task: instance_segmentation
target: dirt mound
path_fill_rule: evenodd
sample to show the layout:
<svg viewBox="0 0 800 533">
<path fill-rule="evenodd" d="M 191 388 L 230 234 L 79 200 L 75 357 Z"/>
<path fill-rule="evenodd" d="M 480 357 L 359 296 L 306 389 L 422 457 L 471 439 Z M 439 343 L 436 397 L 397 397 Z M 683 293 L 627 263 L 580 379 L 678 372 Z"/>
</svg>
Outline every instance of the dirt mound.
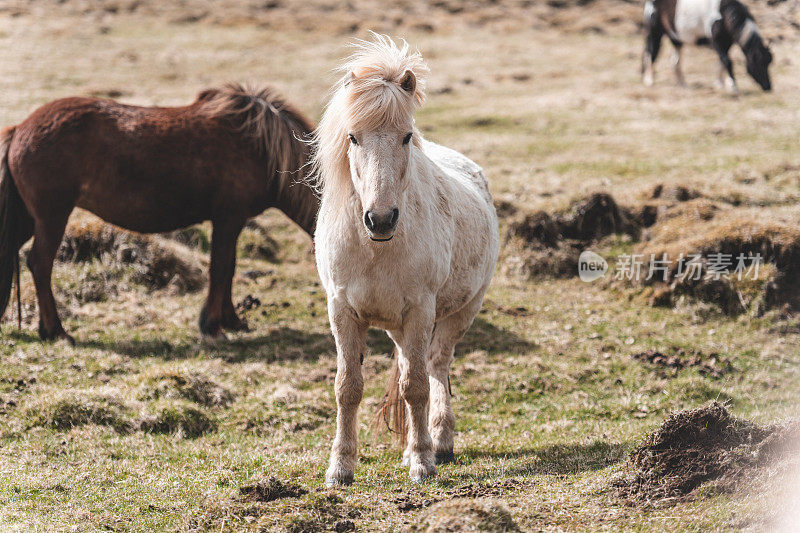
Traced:
<svg viewBox="0 0 800 533">
<path fill-rule="evenodd" d="M 339 495 L 329 493 L 323 493 L 310 496 L 307 502 L 293 509 L 293 516 L 286 522 L 284 530 L 288 533 L 308 533 L 322 531 L 352 531 L 356 528 L 352 520 L 360 518 L 362 514 L 358 508 L 349 507 Z"/>
<path fill-rule="evenodd" d="M 800 285 L 797 280 L 800 269 L 800 232 L 794 222 L 778 219 L 767 219 L 761 211 L 738 208 L 723 208 L 710 202 L 698 199 L 683 204 L 678 208 L 670 210 L 663 220 L 652 228 L 646 241 L 640 244 L 634 251 L 646 260 L 643 271 L 648 272 L 651 267 L 666 266 L 654 279 L 666 285 L 651 302 L 657 305 L 670 305 L 683 295 L 715 304 L 726 313 L 732 314 L 749 311 L 759 314 L 768 309 L 785 306 L 800 310 Z"/>
<path fill-rule="evenodd" d="M 196 249 L 208 253 L 210 249 L 211 240 L 208 231 L 203 226 L 197 225 L 163 234 L 161 236 L 168 239 L 173 240 L 190 248 Z"/>
<path fill-rule="evenodd" d="M 435 504 L 426 512 L 418 523 L 410 528 L 410 531 L 422 531 L 432 533 L 471 531 L 492 532 L 511 532 L 520 531 L 520 527 L 516 524 L 506 506 L 497 500 L 485 499 L 458 498 Z"/>
<path fill-rule="evenodd" d="M 700 193 L 697 191 L 687 186 L 679 184 L 656 184 L 653 188 L 650 194 L 651 199 L 662 199 L 671 200 L 679 202 L 683 202 L 700 197 Z"/>
<path fill-rule="evenodd" d="M 280 248 L 277 242 L 269 234 L 268 227 L 257 219 L 253 219 L 248 222 L 241 234 L 237 244 L 239 256 L 244 257 L 263 260 L 274 263 L 278 262 Z"/>
<path fill-rule="evenodd" d="M 140 426 L 143 431 L 151 433 L 159 433 L 173 434 L 188 438 L 195 438 L 216 429 L 217 423 L 207 412 L 188 402 L 168 401 L 157 404 L 151 411 L 140 418 Z"/>
<path fill-rule="evenodd" d="M 292 482 L 284 482 L 273 476 L 269 478 L 257 481 L 255 484 L 244 486 L 240 488 L 240 494 L 243 500 L 257 502 L 267 502 L 283 498 L 298 497 L 307 493 L 307 490 Z"/>
<path fill-rule="evenodd" d="M 179 369 L 160 372 L 148 378 L 145 383 L 140 394 L 140 399 L 156 399 L 165 398 L 169 399 L 182 398 L 209 407 L 225 407 L 233 401 L 234 395 L 231 391 L 220 385 L 204 374 L 197 372 L 186 371 Z"/>
<path fill-rule="evenodd" d="M 629 461 L 630 474 L 614 483 L 622 496 L 633 499 L 682 498 L 710 480 L 721 490 L 733 489 L 745 473 L 790 454 L 800 454 L 800 423 L 779 426 L 765 427 L 732 416 L 723 404 L 714 402 L 705 407 L 674 413 L 654 432 L 646 437 L 641 445 L 631 453 Z"/>
<path fill-rule="evenodd" d="M 669 350 L 670 353 L 666 354 L 656 350 L 648 350 L 633 354 L 633 359 L 663 368 L 672 369 L 675 373 L 685 368 L 697 368 L 700 373 L 706 375 L 717 378 L 735 370 L 730 360 L 715 353 L 704 355 L 699 350 L 689 354 L 682 348 L 674 347 Z"/>
<path fill-rule="evenodd" d="M 480 482 L 461 485 L 450 490 L 438 492 L 430 498 L 420 498 L 416 492 L 410 492 L 392 500 L 400 511 L 405 512 L 429 507 L 434 504 L 459 498 L 475 498 L 499 497 L 507 492 L 520 490 L 530 485 L 514 478 L 510 478 L 495 482 Z"/>
<path fill-rule="evenodd" d="M 86 217 L 80 219 L 68 227 L 57 256 L 58 261 L 79 263 L 100 260 L 105 267 L 121 270 L 128 268 L 133 268 L 132 280 L 152 290 L 167 288 L 178 293 L 197 291 L 205 285 L 205 277 L 203 261 L 188 248 L 177 243 L 160 237 L 137 234 L 118 229 L 95 219 Z"/>
<path fill-rule="evenodd" d="M 108 426 L 121 433 L 128 433 L 136 428 L 130 408 L 113 392 L 92 392 L 80 390 L 60 390 L 44 396 L 40 400 L 27 405 L 24 411 L 25 417 L 31 426 L 42 426 L 60 430 L 68 430 L 72 428 L 89 424 Z"/>
<path fill-rule="evenodd" d="M 591 243 L 612 234 L 621 233 L 637 238 L 640 233 L 640 224 L 630 210 L 619 206 L 609 193 L 597 192 L 574 202 L 564 211 L 552 215 L 544 211 L 519 213 L 510 221 L 506 236 L 506 251 L 503 263 L 506 272 L 532 278 L 543 276 L 554 277 L 571 277 L 577 275 L 578 257 Z"/>
<path fill-rule="evenodd" d="M 616 233 L 628 234 L 635 238 L 639 236 L 639 226 L 632 218 L 630 211 L 619 206 L 610 194 L 602 192 L 592 194 L 586 198 L 573 203 L 567 212 L 557 217 L 561 233 L 565 238 L 583 241 L 591 241 Z"/>
</svg>

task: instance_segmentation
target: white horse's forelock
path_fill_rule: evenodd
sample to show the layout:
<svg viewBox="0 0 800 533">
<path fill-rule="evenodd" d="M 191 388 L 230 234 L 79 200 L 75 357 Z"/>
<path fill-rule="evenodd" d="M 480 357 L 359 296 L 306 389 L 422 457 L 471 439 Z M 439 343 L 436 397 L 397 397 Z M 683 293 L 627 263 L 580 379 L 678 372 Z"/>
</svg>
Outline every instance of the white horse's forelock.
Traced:
<svg viewBox="0 0 800 533">
<path fill-rule="evenodd" d="M 424 101 L 425 78 L 428 72 L 428 68 L 419 52 L 411 52 L 405 40 L 400 47 L 389 36 L 373 34 L 374 40 L 370 41 L 357 40 L 353 44 L 355 51 L 337 70 L 344 74 L 334 87 L 334 91 L 314 135 L 313 175 L 316 180 L 315 186 L 319 192 L 339 190 L 350 181 L 347 134 L 351 131 L 369 131 L 384 125 L 400 126 L 412 123 L 416 110 Z M 411 93 L 402 88 L 400 84 L 408 70 L 415 77 L 415 86 Z"/>
</svg>

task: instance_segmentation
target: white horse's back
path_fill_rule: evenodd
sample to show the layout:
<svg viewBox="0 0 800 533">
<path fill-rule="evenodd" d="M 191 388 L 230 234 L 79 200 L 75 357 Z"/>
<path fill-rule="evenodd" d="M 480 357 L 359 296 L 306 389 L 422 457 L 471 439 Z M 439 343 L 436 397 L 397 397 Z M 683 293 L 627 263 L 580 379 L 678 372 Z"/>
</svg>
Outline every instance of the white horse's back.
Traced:
<svg viewBox="0 0 800 533">
<path fill-rule="evenodd" d="M 476 163 L 464 155 L 452 149 L 424 139 L 422 146 L 423 152 L 450 177 L 455 180 L 474 186 L 481 192 L 489 203 L 492 203 L 492 198 L 488 188 L 488 182 L 481 167 Z"/>
</svg>

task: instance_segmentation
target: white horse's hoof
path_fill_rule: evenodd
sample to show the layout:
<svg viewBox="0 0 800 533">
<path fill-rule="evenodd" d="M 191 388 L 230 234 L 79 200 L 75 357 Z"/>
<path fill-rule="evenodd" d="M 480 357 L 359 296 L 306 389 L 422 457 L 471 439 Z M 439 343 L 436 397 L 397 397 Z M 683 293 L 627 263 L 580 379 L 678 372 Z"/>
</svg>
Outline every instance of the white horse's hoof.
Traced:
<svg viewBox="0 0 800 533">
<path fill-rule="evenodd" d="M 349 485 L 353 483 L 354 478 L 354 474 L 338 473 L 338 475 L 334 475 L 326 474 L 325 482 L 324 484 L 325 488 L 329 488 Z"/>
<path fill-rule="evenodd" d="M 335 479 L 326 479 L 324 485 L 325 488 L 333 488 L 346 486 L 352 484 L 354 478 L 352 477 L 341 480 Z"/>
<path fill-rule="evenodd" d="M 412 482 L 417 483 L 421 483 L 430 478 L 434 477 L 437 473 L 436 467 L 432 464 L 427 466 L 418 462 L 410 467 L 410 477 Z"/>
<path fill-rule="evenodd" d="M 352 484 L 354 477 L 354 472 L 339 465 L 331 464 L 325 476 L 325 487 L 327 488 Z"/>
</svg>

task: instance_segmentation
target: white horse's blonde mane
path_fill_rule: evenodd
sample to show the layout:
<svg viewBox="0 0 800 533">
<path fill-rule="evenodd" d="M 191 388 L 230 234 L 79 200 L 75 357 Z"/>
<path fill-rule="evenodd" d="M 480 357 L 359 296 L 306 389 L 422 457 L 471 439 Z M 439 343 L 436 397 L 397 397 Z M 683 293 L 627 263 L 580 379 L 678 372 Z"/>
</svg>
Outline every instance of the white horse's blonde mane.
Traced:
<svg viewBox="0 0 800 533">
<path fill-rule="evenodd" d="M 369 131 L 383 125 L 394 125 L 401 126 L 413 122 L 414 114 L 424 101 L 425 78 L 428 68 L 419 52 L 411 52 L 405 40 L 400 48 L 389 36 L 374 34 L 374 41 L 355 41 L 352 46 L 357 50 L 337 69 L 344 74 L 334 87 L 333 95 L 327 106 L 314 135 L 314 154 L 312 162 L 315 171 L 310 174 L 316 178 L 315 188 L 322 193 L 338 190 L 350 183 L 350 174 L 348 154 L 348 132 L 353 131 Z M 416 79 L 413 95 L 399 85 L 407 71 L 411 71 Z M 419 146 L 419 135 L 414 135 L 414 142 Z"/>
</svg>

